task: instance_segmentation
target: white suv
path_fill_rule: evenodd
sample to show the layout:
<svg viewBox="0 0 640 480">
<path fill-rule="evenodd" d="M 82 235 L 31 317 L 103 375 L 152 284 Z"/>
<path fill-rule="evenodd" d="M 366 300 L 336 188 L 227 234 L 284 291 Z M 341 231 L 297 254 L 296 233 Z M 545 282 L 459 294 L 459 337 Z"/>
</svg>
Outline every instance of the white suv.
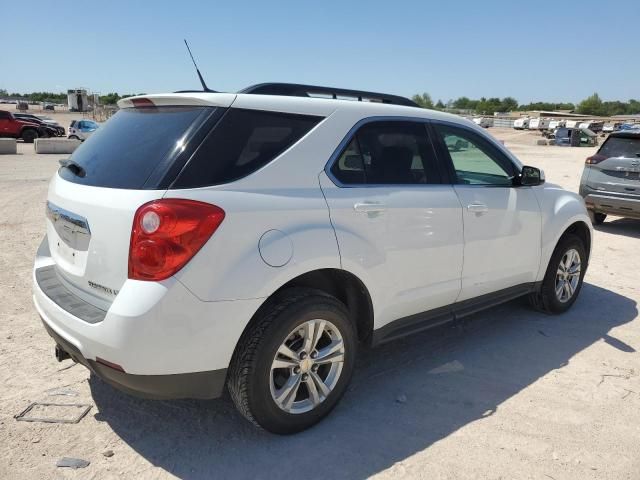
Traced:
<svg viewBox="0 0 640 480">
<path fill-rule="evenodd" d="M 212 398 L 220 396 L 226 384 L 242 415 L 273 433 L 295 433 L 318 422 L 337 404 L 352 375 L 358 345 L 371 346 L 449 321 L 526 294 L 535 307 L 551 313 L 565 312 L 577 298 L 590 255 L 592 228 L 581 197 L 545 183 L 540 169 L 522 166 L 510 152 L 471 122 L 453 115 L 417 108 L 407 99 L 388 95 L 287 84 L 262 84 L 238 94 L 192 92 L 143 96 L 120 100 L 120 111 L 73 153 L 52 179 L 48 192 L 46 235 L 34 263 L 34 302 L 49 334 L 55 339 L 57 359 L 72 358 L 106 381 L 130 393 L 153 398 Z"/>
</svg>

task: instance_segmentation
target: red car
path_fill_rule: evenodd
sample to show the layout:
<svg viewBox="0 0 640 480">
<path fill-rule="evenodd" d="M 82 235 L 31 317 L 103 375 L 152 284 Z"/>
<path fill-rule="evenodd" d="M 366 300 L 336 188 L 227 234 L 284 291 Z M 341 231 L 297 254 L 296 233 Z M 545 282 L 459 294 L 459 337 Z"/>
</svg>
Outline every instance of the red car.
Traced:
<svg viewBox="0 0 640 480">
<path fill-rule="evenodd" d="M 36 123 L 15 118 L 11 112 L 0 110 L 0 137 L 21 139 L 26 143 L 33 143 L 34 140 L 40 136 L 40 126 Z"/>
</svg>

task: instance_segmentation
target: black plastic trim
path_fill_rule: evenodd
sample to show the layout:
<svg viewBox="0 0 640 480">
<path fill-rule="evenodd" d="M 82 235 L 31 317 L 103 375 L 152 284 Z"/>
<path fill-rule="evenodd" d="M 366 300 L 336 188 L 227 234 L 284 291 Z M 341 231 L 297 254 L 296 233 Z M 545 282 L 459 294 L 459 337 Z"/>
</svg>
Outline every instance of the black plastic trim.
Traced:
<svg viewBox="0 0 640 480">
<path fill-rule="evenodd" d="M 85 358 L 78 349 L 59 335 L 43 320 L 44 327 L 60 348 L 69 354 L 74 361 L 83 365 L 103 380 L 121 391 L 138 397 L 152 399 L 181 399 L 185 398 L 202 399 L 213 399 L 221 396 L 225 386 L 227 369 L 223 369 L 190 373 L 166 375 L 138 375 L 126 373 Z"/>
<path fill-rule="evenodd" d="M 330 95 L 336 100 L 338 96 L 353 97 L 359 101 L 368 100 L 372 100 L 387 104 L 393 104 L 420 108 L 418 104 L 405 97 L 389 94 L 339 88 L 327 87 L 311 85 L 284 83 L 263 83 L 250 86 L 237 93 L 250 94 L 257 94 L 283 96 L 287 96 L 308 97 L 313 98 L 310 94 L 319 94 Z"/>
<path fill-rule="evenodd" d="M 531 282 L 507 288 L 502 290 L 452 304 L 452 305 L 438 308 L 425 312 L 398 319 L 374 331 L 372 338 L 372 345 L 378 345 L 414 333 L 454 321 L 478 312 L 539 290 L 541 282 Z"/>
</svg>

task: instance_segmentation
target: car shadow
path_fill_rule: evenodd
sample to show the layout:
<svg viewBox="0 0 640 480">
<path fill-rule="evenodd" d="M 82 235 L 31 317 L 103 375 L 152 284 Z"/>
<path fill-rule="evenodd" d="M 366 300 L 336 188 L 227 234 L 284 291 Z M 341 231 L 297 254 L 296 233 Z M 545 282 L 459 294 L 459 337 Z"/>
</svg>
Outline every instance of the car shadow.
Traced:
<svg viewBox="0 0 640 480">
<path fill-rule="evenodd" d="M 637 316 L 636 301 L 590 284 L 584 284 L 581 296 L 570 312 L 560 316 L 549 316 L 532 311 L 519 300 L 475 315 L 462 326 L 442 328 L 418 334 L 360 353 L 358 364 L 350 389 L 330 416 L 314 428 L 293 436 L 277 436 L 258 430 L 240 416 L 228 398 L 212 401 L 157 401 L 138 399 L 119 392 L 95 377 L 90 378 L 90 387 L 99 412 L 95 416 L 97 420 L 107 422 L 116 434 L 149 462 L 180 478 L 275 478 L 297 478 L 303 473 L 304 478 L 365 478 L 383 470 L 446 437 L 463 426 L 494 413 L 501 404 L 549 372 L 562 367 L 577 353 L 601 339 L 624 352 L 634 352 L 633 348 L 607 334 L 611 329 L 631 321 Z"/>
<path fill-rule="evenodd" d="M 596 230 L 607 233 L 627 236 L 633 238 L 640 238 L 640 220 L 625 218 L 618 218 L 614 220 L 608 220 L 601 224 L 594 227 Z"/>
</svg>

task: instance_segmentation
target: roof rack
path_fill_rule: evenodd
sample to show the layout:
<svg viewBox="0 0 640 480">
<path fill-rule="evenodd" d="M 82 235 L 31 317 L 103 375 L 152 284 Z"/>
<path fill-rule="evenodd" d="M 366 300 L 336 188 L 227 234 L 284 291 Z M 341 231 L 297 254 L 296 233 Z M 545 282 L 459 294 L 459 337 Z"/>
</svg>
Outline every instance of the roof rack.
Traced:
<svg viewBox="0 0 640 480">
<path fill-rule="evenodd" d="M 263 83 L 250 86 L 237 93 L 288 96 L 308 97 L 323 96 L 329 96 L 334 99 L 351 99 L 359 101 L 366 101 L 415 107 L 420 107 L 416 103 L 409 99 L 404 97 L 393 95 L 356 90 L 326 87 L 311 85 L 283 83 Z"/>
</svg>

